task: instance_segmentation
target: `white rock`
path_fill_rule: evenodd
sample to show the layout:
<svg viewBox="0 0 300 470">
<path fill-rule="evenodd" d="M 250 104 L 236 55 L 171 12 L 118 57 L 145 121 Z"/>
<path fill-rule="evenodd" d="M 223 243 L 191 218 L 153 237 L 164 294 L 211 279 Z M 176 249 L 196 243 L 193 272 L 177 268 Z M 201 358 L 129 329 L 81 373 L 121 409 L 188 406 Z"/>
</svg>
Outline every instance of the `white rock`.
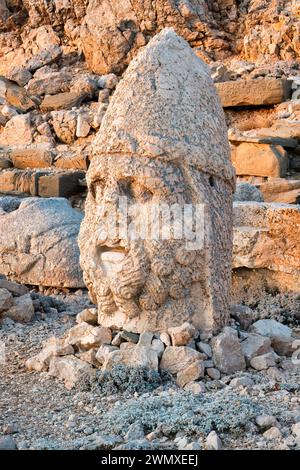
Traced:
<svg viewBox="0 0 300 470">
<path fill-rule="evenodd" d="M 185 384 L 184 390 L 192 392 L 195 395 L 197 395 L 205 392 L 206 390 L 205 384 L 201 382 L 191 382 L 186 385 Z"/>
<path fill-rule="evenodd" d="M 183 370 L 179 371 L 177 375 L 177 382 L 179 386 L 183 387 L 187 384 L 191 382 L 196 381 L 201 378 L 204 377 L 204 365 L 203 361 L 199 360 L 197 360 L 191 364 Z"/>
<path fill-rule="evenodd" d="M 293 434 L 298 438 L 296 439 L 300 439 L 300 422 L 297 422 L 297 423 L 293 425 L 291 429 Z"/>
<path fill-rule="evenodd" d="M 275 352 L 271 352 L 258 356 L 255 357 L 250 360 L 250 365 L 255 369 L 261 371 L 259 370 L 264 370 L 269 368 L 270 367 L 274 367 L 276 364 L 276 360 L 278 357 Z"/>
<path fill-rule="evenodd" d="M 156 339 L 156 338 L 152 340 L 151 348 L 155 350 L 157 352 L 159 360 L 162 356 L 165 348 L 164 344 L 160 339 Z"/>
<path fill-rule="evenodd" d="M 168 346 L 165 350 L 162 357 L 160 364 L 160 368 L 168 371 L 172 374 L 176 374 L 181 371 L 185 369 L 194 362 L 201 359 L 201 353 L 190 348 L 183 346 Z"/>
<path fill-rule="evenodd" d="M 213 356 L 214 362 L 216 366 L 221 372 L 230 374 L 240 370 L 244 370 L 246 367 L 245 359 L 244 358 L 239 340 L 236 331 L 230 327 L 225 327 L 221 333 L 217 336 L 212 339 L 211 344 L 213 352 Z"/>
<path fill-rule="evenodd" d="M 196 346 L 199 351 L 205 354 L 208 358 L 212 357 L 212 350 L 209 344 L 208 344 L 204 342 L 198 342 L 197 344 L 196 342 Z"/>
<path fill-rule="evenodd" d="M 63 357 L 53 357 L 50 362 L 49 375 L 60 379 L 64 381 L 65 387 L 69 390 L 73 388 L 77 383 L 84 381 L 89 381 L 93 374 L 91 366 L 84 362 L 74 356 L 67 356 Z"/>
<path fill-rule="evenodd" d="M 195 328 L 190 323 L 186 322 L 181 325 L 182 326 L 169 328 L 168 332 L 171 338 L 172 345 L 175 346 L 184 346 L 188 344 L 191 340 L 193 340 L 197 332 Z"/>
<path fill-rule="evenodd" d="M 0 288 L 0 314 L 6 310 L 13 306 L 13 299 L 12 295 L 8 290 L 4 288 Z"/>
<path fill-rule="evenodd" d="M 243 354 L 245 357 L 247 364 L 249 365 L 251 359 L 256 356 L 269 352 L 271 349 L 271 342 L 270 338 L 263 336 L 249 333 L 244 341 L 241 342 L 241 346 Z"/>
<path fill-rule="evenodd" d="M 238 377 L 231 380 L 230 385 L 231 387 L 236 388 L 241 386 L 244 387 L 250 387 L 254 385 L 254 383 L 252 379 L 247 377 Z"/>
<path fill-rule="evenodd" d="M 260 429 L 261 430 L 266 430 L 273 427 L 277 427 L 278 425 L 278 423 L 275 417 L 270 415 L 260 415 L 255 418 L 256 423 Z"/>
<path fill-rule="evenodd" d="M 290 338 L 292 334 L 292 330 L 287 326 L 280 323 L 275 320 L 271 319 L 266 319 L 262 320 L 259 320 L 250 326 L 249 332 L 250 331 L 257 334 L 268 337 L 272 340 L 275 338 Z"/>
<path fill-rule="evenodd" d="M 221 440 L 215 431 L 211 431 L 207 437 L 206 440 L 206 446 L 207 450 L 221 450 L 222 448 L 222 444 Z"/>
<path fill-rule="evenodd" d="M 276 440 L 281 438 L 282 436 L 282 434 L 280 430 L 276 427 L 271 427 L 271 428 L 264 432 L 263 436 L 268 440 Z"/>
<path fill-rule="evenodd" d="M 34 314 L 34 308 L 32 300 L 30 294 L 26 294 L 19 297 L 15 297 L 13 306 L 3 314 L 2 315 L 10 318 L 16 322 L 29 322 L 32 318 Z"/>
</svg>

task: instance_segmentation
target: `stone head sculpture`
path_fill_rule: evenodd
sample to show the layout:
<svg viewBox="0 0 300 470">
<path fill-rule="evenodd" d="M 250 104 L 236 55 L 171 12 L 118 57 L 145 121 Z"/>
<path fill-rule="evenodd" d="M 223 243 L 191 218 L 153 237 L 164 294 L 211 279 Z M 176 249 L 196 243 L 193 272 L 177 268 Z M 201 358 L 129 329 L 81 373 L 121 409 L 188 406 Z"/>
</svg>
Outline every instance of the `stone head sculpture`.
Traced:
<svg viewBox="0 0 300 470">
<path fill-rule="evenodd" d="M 228 318 L 231 274 L 232 196 L 234 186 L 234 172 L 230 160 L 226 126 L 223 111 L 207 67 L 193 52 L 188 43 L 169 29 L 165 29 L 150 41 L 131 63 L 113 96 L 93 146 L 93 157 L 87 176 L 89 190 L 86 205 L 86 214 L 80 230 L 79 241 L 84 278 L 92 299 L 98 306 L 98 320 L 101 325 L 138 331 L 160 331 L 190 320 L 197 328 L 215 331 L 222 327 Z"/>
</svg>

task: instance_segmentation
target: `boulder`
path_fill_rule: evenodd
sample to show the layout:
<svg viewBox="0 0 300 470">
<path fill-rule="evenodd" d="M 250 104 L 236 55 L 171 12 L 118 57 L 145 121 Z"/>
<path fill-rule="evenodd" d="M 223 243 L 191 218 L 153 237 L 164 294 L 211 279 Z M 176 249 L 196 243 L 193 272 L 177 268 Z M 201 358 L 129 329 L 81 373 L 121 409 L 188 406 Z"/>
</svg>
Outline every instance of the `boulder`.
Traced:
<svg viewBox="0 0 300 470">
<path fill-rule="evenodd" d="M 51 337 L 45 342 L 42 350 L 36 355 L 26 361 L 25 365 L 28 370 L 43 371 L 47 371 L 49 367 L 52 358 L 58 356 L 72 355 L 75 352 L 72 346 L 66 343 L 64 339 L 57 338 L 55 337 Z"/>
<path fill-rule="evenodd" d="M 160 364 L 160 368 L 167 371 L 172 374 L 177 374 L 182 371 L 195 362 L 202 359 L 201 353 L 195 350 L 185 346 L 168 346 L 163 353 L 162 358 Z"/>
<path fill-rule="evenodd" d="M 125 342 L 126 343 L 121 343 L 119 350 L 115 350 L 109 353 L 106 357 L 102 367 L 103 371 L 109 370 L 117 364 L 121 364 L 132 367 L 140 367 L 148 369 L 158 371 L 158 355 L 155 349 L 148 347 Z"/>
<path fill-rule="evenodd" d="M 272 351 L 267 353 L 253 357 L 250 361 L 250 366 L 259 371 L 269 369 L 267 368 L 272 367 L 276 366 L 276 364 L 278 357 L 274 351 Z"/>
<path fill-rule="evenodd" d="M 242 143 L 239 145 L 232 147 L 232 162 L 236 170 L 236 175 L 247 175 L 271 177 L 284 177 L 287 173 L 289 162 L 287 153 L 284 148 L 278 145 L 274 145 L 250 143 Z"/>
<path fill-rule="evenodd" d="M 247 330 L 249 327 L 253 322 L 255 318 L 255 314 L 251 308 L 245 305 L 237 304 L 231 306 L 231 317 L 235 319 L 240 325 L 243 330 Z"/>
<path fill-rule="evenodd" d="M 197 331 L 192 324 L 186 322 L 181 325 L 181 326 L 169 328 L 168 332 L 171 338 L 172 345 L 175 346 L 184 346 L 188 344 L 195 336 L 197 332 Z"/>
<path fill-rule="evenodd" d="M 81 92 L 64 92 L 66 93 L 61 93 L 54 95 L 47 95 L 43 100 L 40 106 L 41 111 L 43 112 L 59 110 L 66 110 L 70 109 L 74 107 L 79 107 L 86 96 L 86 94 Z"/>
<path fill-rule="evenodd" d="M 25 113 L 35 107 L 35 103 L 31 99 L 28 94 L 26 90 L 10 80 L 8 80 L 0 75 L 0 97 L 4 98 L 7 104 L 16 108 L 20 112 Z"/>
<path fill-rule="evenodd" d="M 67 200 L 55 198 L 44 199 L 40 198 L 23 199 L 19 207 L 14 211 L 0 215 L 0 274 L 9 275 L 16 280 L 26 284 L 50 286 L 73 287 L 79 288 L 84 287 L 81 270 L 79 264 L 79 250 L 77 244 L 77 237 L 82 217 L 80 213 L 73 209 Z"/>
<path fill-rule="evenodd" d="M 204 365 L 203 361 L 199 360 L 194 362 L 187 367 L 183 370 L 179 371 L 177 375 L 177 384 L 182 387 L 183 387 L 189 383 L 192 382 L 196 381 L 201 378 L 204 377 Z"/>
<path fill-rule="evenodd" d="M 241 342 L 241 347 L 247 363 L 249 365 L 252 358 L 259 355 L 269 352 L 271 349 L 271 341 L 269 338 L 256 334 L 248 334 L 245 340 Z"/>
<path fill-rule="evenodd" d="M 11 155 L 11 159 L 13 164 L 15 168 L 23 169 L 30 168 L 46 168 L 51 167 L 54 159 L 53 151 L 48 144 L 44 144 L 40 145 L 32 145 L 24 147 L 20 147 L 12 150 Z"/>
<path fill-rule="evenodd" d="M 13 303 L 13 299 L 12 295 L 7 289 L 3 288 L 0 287 L 0 314 L 5 311 L 12 307 Z M 1 283 L 0 285 L 1 287 Z"/>
<path fill-rule="evenodd" d="M 49 375 L 60 379 L 64 381 L 65 387 L 69 390 L 75 386 L 79 384 L 85 384 L 91 380 L 93 373 L 91 366 L 87 363 L 79 359 L 74 356 L 65 356 L 63 357 L 53 357 L 50 362 Z"/>
<path fill-rule="evenodd" d="M 224 373 L 229 374 L 245 369 L 246 365 L 244 357 L 238 337 L 236 331 L 230 327 L 225 327 L 221 333 L 217 336 L 212 339 L 211 344 L 213 352 L 213 356 L 214 362 L 216 366 L 220 371 Z"/>
<path fill-rule="evenodd" d="M 236 189 L 236 191 L 233 197 L 234 202 L 235 201 L 252 201 L 263 202 L 264 200 L 263 196 L 261 192 L 257 187 L 246 182 L 244 183 L 238 183 Z"/>
<path fill-rule="evenodd" d="M 112 339 L 111 329 L 100 326 L 95 327 L 87 323 L 83 322 L 70 329 L 68 336 L 66 341 L 73 346 L 75 346 L 83 351 L 99 347 L 104 344 L 110 344 Z"/>
<path fill-rule="evenodd" d="M 291 83 L 286 80 L 270 78 L 262 78 L 264 79 L 250 80 L 241 80 L 216 83 L 217 90 L 221 99 L 223 107 L 249 106 L 270 105 L 278 104 L 285 101 L 290 97 L 291 89 Z"/>
<path fill-rule="evenodd" d="M 13 117 L 8 121 L 0 135 L 0 145 L 14 146 L 17 142 L 18 145 L 28 145 L 32 143 L 33 139 L 33 131 L 31 125 L 31 121 L 30 114 L 26 114 Z"/>
<path fill-rule="evenodd" d="M 277 338 L 282 339 L 291 339 L 292 331 L 288 326 L 282 324 L 275 320 L 271 319 L 265 319 L 257 321 L 251 326 L 250 331 L 259 335 L 269 337 L 272 341 Z"/>
<path fill-rule="evenodd" d="M 19 297 L 15 297 L 13 306 L 3 313 L 3 317 L 8 317 L 17 322 L 29 322 L 32 318 L 34 314 L 34 308 L 32 300 L 30 294 L 26 294 Z"/>
<path fill-rule="evenodd" d="M 77 113 L 74 111 L 68 111 L 62 110 L 60 111 L 54 111 L 51 113 L 52 119 L 53 128 L 56 135 L 60 141 L 67 144 L 71 144 L 75 139 L 76 135 L 77 123 Z"/>
</svg>

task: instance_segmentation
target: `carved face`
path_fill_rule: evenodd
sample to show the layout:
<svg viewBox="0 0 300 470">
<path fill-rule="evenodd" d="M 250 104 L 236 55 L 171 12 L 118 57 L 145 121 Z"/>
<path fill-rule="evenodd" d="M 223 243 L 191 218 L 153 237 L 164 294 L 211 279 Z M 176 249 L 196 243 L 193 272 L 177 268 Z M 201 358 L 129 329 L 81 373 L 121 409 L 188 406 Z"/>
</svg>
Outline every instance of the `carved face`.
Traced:
<svg viewBox="0 0 300 470">
<path fill-rule="evenodd" d="M 185 310 L 187 305 L 184 299 L 188 299 L 192 283 L 200 281 L 202 260 L 197 251 L 190 251 L 185 248 L 185 240 L 175 238 L 173 233 L 168 233 L 165 240 L 155 236 L 157 227 L 151 226 L 152 233 L 148 232 L 143 238 L 133 239 L 128 232 L 133 227 L 146 228 L 146 214 L 150 207 L 159 204 L 169 207 L 175 204 L 180 207 L 193 201 L 193 196 L 180 167 L 157 159 L 112 156 L 93 159 L 87 178 L 89 190 L 84 221 L 81 227 L 79 242 L 81 251 L 81 264 L 84 272 L 86 284 L 90 291 L 93 301 L 97 303 L 100 315 L 112 315 L 119 311 L 123 312 L 128 319 L 140 316 L 142 311 L 153 312 L 178 301 Z M 128 217 L 126 221 L 120 207 L 120 202 L 126 204 Z M 160 229 L 166 225 L 163 212 L 158 222 Z"/>
</svg>

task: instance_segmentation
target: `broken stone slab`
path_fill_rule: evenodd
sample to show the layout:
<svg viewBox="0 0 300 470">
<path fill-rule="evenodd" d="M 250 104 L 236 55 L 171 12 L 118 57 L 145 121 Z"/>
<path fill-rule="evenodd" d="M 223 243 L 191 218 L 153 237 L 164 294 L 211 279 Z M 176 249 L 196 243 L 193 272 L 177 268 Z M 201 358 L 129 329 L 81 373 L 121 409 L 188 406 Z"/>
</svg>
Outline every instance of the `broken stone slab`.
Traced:
<svg viewBox="0 0 300 470">
<path fill-rule="evenodd" d="M 12 305 L 9 309 L 2 313 L 2 318 L 8 317 L 9 318 L 16 322 L 29 322 L 32 318 L 34 314 L 34 308 L 32 300 L 29 293 L 19 297 L 15 297 Z M 0 260 L 1 258 L 1 251 L 0 253 Z"/>
<path fill-rule="evenodd" d="M 213 356 L 214 362 L 216 366 L 221 372 L 229 374 L 245 369 L 246 365 L 240 342 L 236 331 L 230 327 L 225 327 L 221 333 L 217 336 L 212 339 L 211 344 L 213 352 Z"/>
<path fill-rule="evenodd" d="M 33 56 L 26 62 L 25 66 L 31 73 L 46 65 L 50 65 L 51 64 L 61 57 L 62 53 L 62 49 L 59 45 L 53 44 L 52 44 L 47 47 L 43 49 L 37 54 Z"/>
<path fill-rule="evenodd" d="M 34 168 L 48 168 L 52 166 L 54 159 L 54 149 L 48 144 L 33 145 L 25 147 L 21 147 L 13 149 L 11 153 L 11 159 L 14 167 L 19 169 Z"/>
<path fill-rule="evenodd" d="M 265 182 L 258 184 L 259 189 L 263 195 L 264 201 L 267 202 L 277 202 L 291 204 L 297 204 L 300 199 L 300 180 L 296 180 L 281 178 L 267 178 L 269 179 Z"/>
<path fill-rule="evenodd" d="M 231 203 L 234 184 L 234 171 L 230 162 L 224 114 L 207 66 L 197 57 L 187 43 L 170 29 L 165 29 L 152 39 L 148 44 L 130 64 L 112 96 L 98 133 L 93 143 L 92 159 L 87 176 L 89 190 L 84 221 L 81 227 L 79 241 L 81 252 L 81 262 L 93 301 L 98 304 L 100 324 L 116 329 L 124 329 L 137 333 L 145 331 L 160 332 L 182 325 L 186 321 L 193 324 L 196 329 L 217 331 L 226 323 L 229 316 L 229 305 L 231 274 Z M 145 191 L 143 198 L 162 200 L 166 203 L 180 201 L 180 205 L 189 199 L 196 203 L 207 201 L 207 221 L 206 228 L 210 227 L 210 241 L 204 250 L 186 250 L 186 240 L 138 240 L 138 244 L 130 240 L 120 240 L 118 275 L 113 271 L 117 248 L 112 240 L 96 241 L 97 227 L 107 221 L 106 214 L 97 219 L 98 207 L 104 202 L 106 189 L 120 191 L 125 177 L 127 182 L 130 175 L 135 179 L 138 191 L 151 179 L 151 191 Z M 179 98 L 178 90 L 182 87 L 185 83 L 179 106 L 173 107 Z M 122 248 L 123 242 L 127 247 L 127 253 L 125 258 Z M 105 190 L 101 194 L 100 181 L 104 184 Z M 161 191 L 162 186 L 168 196 L 163 197 Z M 130 204 L 139 197 L 137 191 Z M 191 181 L 197 181 L 197 188 L 191 185 Z M 155 174 L 154 180 L 145 175 Z M 93 197 L 93 189 L 99 197 Z M 186 198 L 193 193 L 192 199 Z"/>
<path fill-rule="evenodd" d="M 0 314 L 8 309 L 13 306 L 13 299 L 12 295 L 7 289 L 3 288 L 1 288 L 1 283 L 0 285 Z"/>
<path fill-rule="evenodd" d="M 235 144 L 238 142 L 253 143 L 262 144 L 277 145 L 281 146 L 285 148 L 295 148 L 299 145 L 297 139 L 280 137 L 276 135 L 258 135 L 257 130 L 253 130 L 244 132 L 242 132 L 232 128 L 228 130 L 228 137 L 229 141 Z"/>
<path fill-rule="evenodd" d="M 296 205 L 273 203 L 243 202 L 234 202 L 234 226 L 233 249 L 233 268 L 244 267 L 252 269 L 267 269 L 276 273 L 284 273 L 290 277 L 291 281 L 295 278 L 295 286 L 298 281 L 300 273 L 299 261 L 300 245 L 300 208 Z"/>
<path fill-rule="evenodd" d="M 283 79 L 263 78 L 264 79 L 250 80 L 240 80 L 215 83 L 223 107 L 249 106 L 272 105 L 281 103 L 289 99 L 291 91 L 291 82 Z"/>
<path fill-rule="evenodd" d="M 28 82 L 27 90 L 32 96 L 49 95 L 55 95 L 62 92 L 68 92 L 71 80 L 71 74 L 63 71 L 53 71 L 51 70 L 37 76 L 36 75 Z M 43 70 L 41 68 L 40 72 Z"/>
<path fill-rule="evenodd" d="M 253 357 L 261 355 L 271 351 L 271 342 L 270 338 L 262 336 L 258 334 L 251 334 L 247 334 L 246 339 L 241 342 L 241 348 L 244 356 L 248 366 Z"/>
<path fill-rule="evenodd" d="M 16 142 L 20 145 L 30 145 L 33 140 L 33 130 L 31 124 L 31 120 L 30 113 L 22 115 L 19 115 L 12 118 L 7 122 L 3 130 L 0 134 L 0 145 L 9 146 L 15 146 Z"/>
<path fill-rule="evenodd" d="M 282 146 L 275 145 L 246 143 L 242 143 L 236 146 L 233 146 L 232 151 L 232 162 L 236 170 L 236 175 L 247 175 L 271 177 L 284 177 L 287 173 L 289 162 L 287 153 Z"/>
<path fill-rule="evenodd" d="M 12 81 L 17 83 L 20 87 L 24 87 L 32 78 L 32 74 L 26 68 L 17 66 L 12 68 L 11 68 L 6 75 L 6 77 Z M 31 95 L 33 94 L 29 92 L 30 96 Z"/>
<path fill-rule="evenodd" d="M 85 172 L 88 168 L 88 158 L 87 154 L 84 153 L 83 148 L 79 153 L 76 151 L 69 151 L 65 153 L 62 153 L 57 156 L 54 164 L 56 168 L 63 169 L 78 169 L 85 170 Z"/>
<path fill-rule="evenodd" d="M 291 140 L 297 141 L 300 137 L 300 120 L 283 119 L 277 121 L 269 128 L 263 128 L 257 129 L 253 131 L 246 131 L 244 135 L 249 135 L 250 138 L 253 134 L 259 138 L 267 138 L 282 139 L 286 139 L 286 141 Z"/>
<path fill-rule="evenodd" d="M 54 357 L 50 360 L 49 375 L 57 378 L 64 381 L 65 386 L 69 391 L 77 385 L 89 383 L 93 375 L 93 370 L 89 364 L 79 359 L 74 356 L 65 356 L 63 357 Z"/>
<path fill-rule="evenodd" d="M 172 374 L 177 374 L 182 371 L 195 362 L 200 360 L 201 362 L 202 358 L 201 353 L 195 350 L 185 346 L 168 346 L 163 353 L 162 358 L 160 364 L 160 369 L 165 370 Z"/>
<path fill-rule="evenodd" d="M 73 287 L 80 288 L 85 286 L 79 264 L 79 251 L 77 243 L 77 238 L 82 216 L 79 212 L 73 209 L 67 200 L 60 198 L 25 198 L 16 210 L 0 215 L 0 274 L 8 275 L 17 281 L 26 284 L 61 287 Z M 28 221 L 35 221 L 29 224 Z"/>
<path fill-rule="evenodd" d="M 42 112 L 62 110 L 68 110 L 74 107 L 79 107 L 84 99 L 86 98 L 86 94 L 81 92 L 74 92 L 69 92 L 61 93 L 54 95 L 47 95 L 43 100 L 40 106 Z"/>
</svg>

